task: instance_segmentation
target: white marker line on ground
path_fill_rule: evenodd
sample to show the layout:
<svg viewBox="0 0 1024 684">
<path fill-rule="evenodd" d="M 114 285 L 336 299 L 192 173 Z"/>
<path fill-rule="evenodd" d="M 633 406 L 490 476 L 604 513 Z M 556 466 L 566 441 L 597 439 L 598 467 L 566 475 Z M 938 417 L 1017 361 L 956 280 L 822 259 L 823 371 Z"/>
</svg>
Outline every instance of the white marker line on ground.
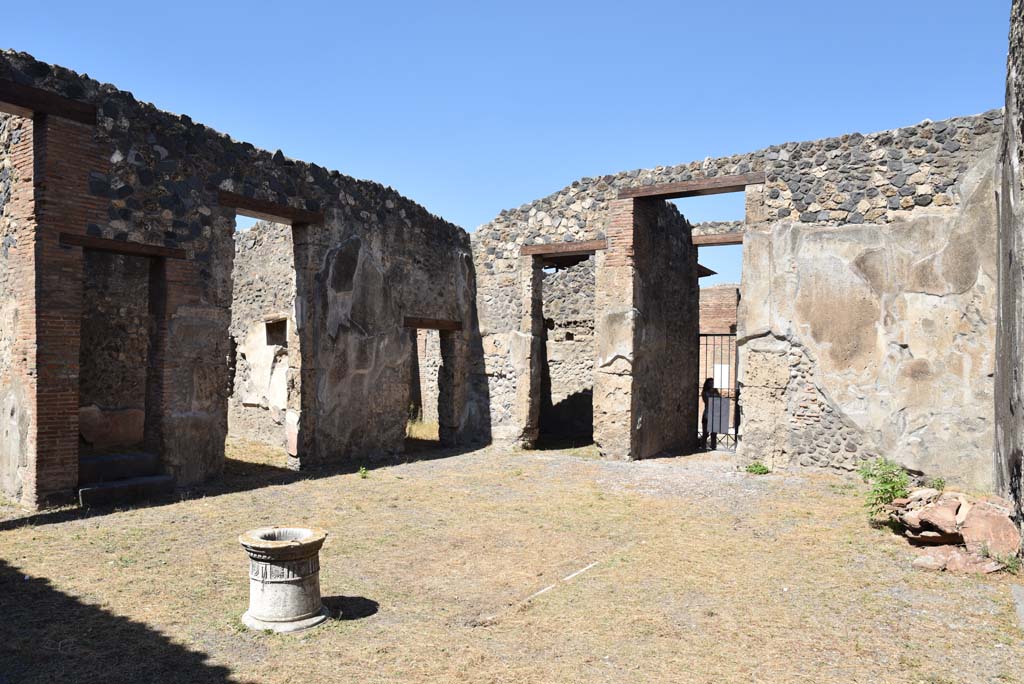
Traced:
<svg viewBox="0 0 1024 684">
<path fill-rule="evenodd" d="M 507 609 L 484 619 L 483 622 L 487 624 L 492 624 L 505 613 L 520 608 L 541 595 L 557 587 L 559 583 L 563 583 L 567 582 L 600 564 L 602 561 L 598 560 L 593 562 L 566 576 L 560 580 L 534 593 Z M 612 557 L 623 554 L 633 547 L 638 542 L 631 542 L 608 555 Z M 639 544 L 645 544 L 642 540 Z"/>
<path fill-rule="evenodd" d="M 584 567 L 574 572 L 563 578 L 561 581 L 566 582 L 596 566 L 600 561 L 595 561 Z"/>
<path fill-rule="evenodd" d="M 522 603 L 526 603 L 539 596 L 554 588 L 557 584 L 552 584 L 532 594 L 523 600 Z"/>
</svg>

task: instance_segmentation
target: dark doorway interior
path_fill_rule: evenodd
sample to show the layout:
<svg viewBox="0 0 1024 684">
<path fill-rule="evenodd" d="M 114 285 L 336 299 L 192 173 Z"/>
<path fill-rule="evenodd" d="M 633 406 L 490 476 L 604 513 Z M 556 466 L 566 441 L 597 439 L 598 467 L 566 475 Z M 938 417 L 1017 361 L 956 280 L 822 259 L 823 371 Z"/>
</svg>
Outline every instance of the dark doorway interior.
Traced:
<svg viewBox="0 0 1024 684">
<path fill-rule="evenodd" d="M 80 455 L 141 449 L 145 438 L 147 371 L 154 324 L 149 301 L 151 258 L 86 249 L 83 251 L 84 279 L 80 345 L 79 405 L 80 423 Z"/>
<path fill-rule="evenodd" d="M 541 288 L 542 296 L 543 337 L 541 347 L 541 396 L 538 446 L 583 446 L 593 442 L 593 380 L 595 355 L 595 257 L 584 255 L 571 260 L 562 259 L 555 264 L 544 263 Z"/>
</svg>

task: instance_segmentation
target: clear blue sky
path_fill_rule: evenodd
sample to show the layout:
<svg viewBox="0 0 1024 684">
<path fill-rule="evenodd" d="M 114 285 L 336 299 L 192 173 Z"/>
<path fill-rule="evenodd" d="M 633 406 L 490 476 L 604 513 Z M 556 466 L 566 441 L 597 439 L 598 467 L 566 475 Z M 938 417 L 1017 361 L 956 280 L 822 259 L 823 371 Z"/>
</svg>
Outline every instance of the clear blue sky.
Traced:
<svg viewBox="0 0 1024 684">
<path fill-rule="evenodd" d="M 7 3 L 0 46 L 24 50 L 133 92 L 136 96 L 268 149 L 389 185 L 470 231 L 499 212 L 558 190 L 577 178 L 754 150 L 771 144 L 883 129 L 982 111 L 1002 105 L 1010 0 L 870 0 L 836 3 L 819 0 L 706 2 L 371 2 L 136 2 Z M 694 221 L 731 217 L 731 204 L 704 203 L 696 213 L 683 209 Z"/>
</svg>

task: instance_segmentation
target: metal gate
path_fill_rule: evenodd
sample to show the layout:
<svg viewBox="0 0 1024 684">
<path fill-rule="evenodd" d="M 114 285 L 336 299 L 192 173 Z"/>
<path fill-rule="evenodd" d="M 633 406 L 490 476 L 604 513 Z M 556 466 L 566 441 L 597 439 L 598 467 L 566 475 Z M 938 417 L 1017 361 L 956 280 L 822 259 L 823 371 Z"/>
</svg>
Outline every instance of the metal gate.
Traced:
<svg viewBox="0 0 1024 684">
<path fill-rule="evenodd" d="M 735 449 L 739 432 L 739 393 L 736 373 L 738 360 L 735 334 L 699 334 L 699 373 L 697 390 L 700 398 L 698 433 L 701 447 L 708 450 L 719 449 Z"/>
</svg>

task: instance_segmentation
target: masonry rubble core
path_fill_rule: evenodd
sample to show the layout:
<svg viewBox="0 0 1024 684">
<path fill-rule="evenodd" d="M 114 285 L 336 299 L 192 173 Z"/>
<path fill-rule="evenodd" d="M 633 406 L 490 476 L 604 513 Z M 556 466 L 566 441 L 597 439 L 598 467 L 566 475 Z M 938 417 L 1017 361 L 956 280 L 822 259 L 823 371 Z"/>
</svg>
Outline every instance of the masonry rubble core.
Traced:
<svg viewBox="0 0 1024 684">
<path fill-rule="evenodd" d="M 962 487 L 1020 497 L 1021 432 L 1014 411 L 1020 399 L 1020 166 L 1022 24 L 1020 2 L 1013 3 L 1007 123 L 1001 110 L 876 133 L 778 145 L 747 154 L 579 180 L 551 195 L 503 213 L 470 235 L 390 189 L 256 148 L 136 100 L 128 93 L 14 51 L 0 52 L 0 181 L 0 491 L 30 507 L 65 500 L 90 481 L 96 462 L 132 450 L 154 455 L 160 473 L 181 487 L 219 475 L 227 433 L 284 447 L 295 470 L 337 461 L 363 462 L 402 451 L 409 416 L 438 424 L 441 442 L 452 446 L 504 442 L 533 447 L 544 433 L 593 439 L 604 459 L 637 459 L 698 448 L 699 332 L 736 333 L 741 423 L 738 461 L 852 471 L 864 459 L 882 456 Z M 708 191 L 744 191 L 745 220 L 692 225 L 668 198 Z M 698 251 L 743 242 L 740 285 L 701 290 Z M 238 213 L 263 219 L 248 231 L 234 231 Z"/>
</svg>

